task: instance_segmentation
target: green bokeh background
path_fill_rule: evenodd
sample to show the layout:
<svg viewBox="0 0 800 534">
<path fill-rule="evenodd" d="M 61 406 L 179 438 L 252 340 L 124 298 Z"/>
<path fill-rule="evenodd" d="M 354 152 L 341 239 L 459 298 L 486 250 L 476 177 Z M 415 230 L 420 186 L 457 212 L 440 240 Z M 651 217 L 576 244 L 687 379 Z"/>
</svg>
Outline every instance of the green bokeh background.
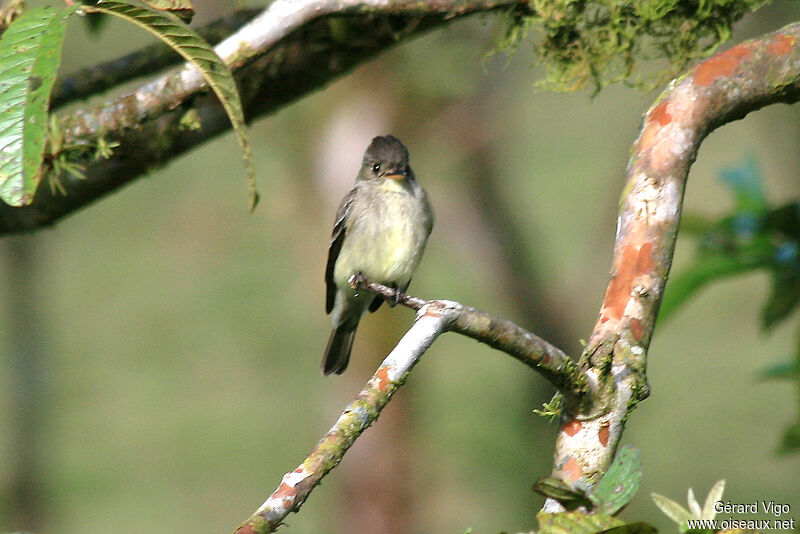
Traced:
<svg viewBox="0 0 800 534">
<path fill-rule="evenodd" d="M 14 454 L 9 432 L 0 431 L 0 530 L 27 528 L 63 533 L 187 531 L 228 532 L 252 513 L 325 432 L 413 319 L 409 310 L 384 308 L 363 321 L 350 370 L 341 377 L 322 378 L 318 366 L 329 331 L 321 280 L 335 208 L 355 177 L 362 150 L 372 136 L 392 132 L 409 146 L 415 171 L 430 195 L 437 214 L 436 226 L 410 292 L 420 297 L 453 299 L 526 324 L 509 293 L 522 281 L 510 280 L 494 236 L 480 215 L 481 201 L 466 178 L 476 138 L 490 148 L 491 174 L 479 177 L 498 189 L 503 206 L 523 232 L 513 250 L 535 266 L 543 282 L 539 290 L 553 296 L 552 316 L 574 355 L 591 330 L 608 279 L 618 198 L 631 145 L 654 95 L 614 86 L 591 100 L 586 93 L 566 95 L 538 92 L 532 84 L 541 76 L 527 42 L 513 58 L 483 59 L 499 33 L 493 17 L 477 17 L 398 47 L 323 90 L 251 126 L 262 202 L 255 214 L 247 214 L 243 167 L 233 135 L 221 137 L 44 231 L 0 241 L 4 263 L 3 301 L 29 300 L 33 328 L 22 335 L 42 357 L 41 428 L 30 436 L 40 443 L 35 459 L 41 474 L 36 522 L 15 524 L 14 496 L 7 489 Z M 460 533 L 471 526 L 476 533 L 531 530 L 542 499 L 529 489 L 536 479 L 549 473 L 556 427 L 531 413 L 553 394 L 549 385 L 512 359 L 464 338 L 449 334 L 436 342 L 386 411 L 296 515 L 288 517 L 289 532 L 375 532 Z M 725 498 L 737 503 L 765 499 L 792 505 L 792 516 L 800 517 L 800 458 L 774 455 L 783 427 L 796 417 L 796 391 L 789 382 L 758 382 L 756 371 L 793 353 L 798 317 L 793 317 L 767 336 L 758 329 L 758 313 L 770 287 L 767 274 L 755 274 L 712 286 L 657 331 L 649 354 L 651 395 L 631 416 L 622 442 L 642 448 L 643 488 L 622 516 L 676 531 L 651 502 L 650 491 L 683 501 L 690 485 L 702 496 L 718 478 L 728 479 Z M 717 181 L 718 172 L 752 155 L 759 164 L 770 201 L 778 203 L 798 196 L 800 106 L 775 105 L 712 133 L 701 149 L 686 192 L 686 211 L 719 217 L 733 206 L 729 192 Z M 152 41 L 143 31 L 112 20 L 96 39 L 74 20 L 68 30 L 63 69 L 65 73 Z M 20 307 L 6 306 L 0 362 L 0 422 L 14 427 L 12 345 Z M 735 40 L 773 30 L 800 17 L 797 3 L 777 2 L 740 23 Z M 21 250 L 31 251 L 32 293 L 19 295 L 13 258 Z M 689 262 L 694 243 L 679 237 L 675 269 Z M 221 14 L 217 3 L 196 2 L 200 23 Z M 383 496 L 396 504 L 374 513 L 371 503 Z"/>
</svg>

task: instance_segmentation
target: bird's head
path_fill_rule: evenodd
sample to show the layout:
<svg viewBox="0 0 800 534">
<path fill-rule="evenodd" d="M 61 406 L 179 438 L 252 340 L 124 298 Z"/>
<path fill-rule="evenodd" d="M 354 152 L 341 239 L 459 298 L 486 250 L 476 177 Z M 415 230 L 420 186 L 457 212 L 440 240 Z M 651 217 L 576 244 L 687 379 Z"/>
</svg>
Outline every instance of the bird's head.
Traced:
<svg viewBox="0 0 800 534">
<path fill-rule="evenodd" d="M 374 138 L 364 154 L 359 179 L 364 180 L 374 180 L 387 179 L 401 181 L 408 179 L 413 179 L 413 174 L 409 166 L 409 156 L 407 148 L 394 136 L 388 135 Z"/>
</svg>

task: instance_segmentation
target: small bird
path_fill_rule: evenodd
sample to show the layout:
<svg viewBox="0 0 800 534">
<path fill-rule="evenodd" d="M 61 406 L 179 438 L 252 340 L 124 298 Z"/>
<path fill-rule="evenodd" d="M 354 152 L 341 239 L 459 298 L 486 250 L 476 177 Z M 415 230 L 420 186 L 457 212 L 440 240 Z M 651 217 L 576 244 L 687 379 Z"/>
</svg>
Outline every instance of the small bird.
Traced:
<svg viewBox="0 0 800 534">
<path fill-rule="evenodd" d="M 323 375 L 343 373 L 347 367 L 358 323 L 366 310 L 376 311 L 384 299 L 364 290 L 356 291 L 348 283 L 352 275 L 361 274 L 369 280 L 393 287 L 404 293 L 420 260 L 434 221 L 433 212 L 426 193 L 418 183 L 410 167 L 408 150 L 396 137 L 389 135 L 374 138 L 365 152 L 355 186 L 344 198 L 338 209 L 331 239 L 325 275 L 326 289 L 326 312 L 332 315 L 333 328 L 322 363 Z"/>
</svg>

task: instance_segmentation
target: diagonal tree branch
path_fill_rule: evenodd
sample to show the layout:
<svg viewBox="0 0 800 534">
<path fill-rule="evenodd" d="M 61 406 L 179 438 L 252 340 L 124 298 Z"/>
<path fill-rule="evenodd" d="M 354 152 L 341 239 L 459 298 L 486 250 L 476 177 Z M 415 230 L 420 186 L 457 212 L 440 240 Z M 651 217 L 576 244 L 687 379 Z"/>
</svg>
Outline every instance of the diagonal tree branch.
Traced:
<svg viewBox="0 0 800 534">
<path fill-rule="evenodd" d="M 563 352 L 508 320 L 493 317 L 479 310 L 450 301 L 428 301 L 404 294 L 397 294 L 395 289 L 367 280 L 357 275 L 350 280 L 354 288 L 363 288 L 416 310 L 418 315 L 414 324 L 398 343 L 353 402 L 347 407 L 334 425 L 296 469 L 284 475 L 281 483 L 260 508 L 237 529 L 238 534 L 260 534 L 274 531 L 291 512 L 297 512 L 312 490 L 331 469 L 335 468 L 356 439 L 375 421 L 394 393 L 405 381 L 407 374 L 440 334 L 450 331 L 465 335 L 511 355 L 542 374 L 555 385 L 570 402 L 578 403 L 586 398 L 589 391 L 586 377 Z"/>
<path fill-rule="evenodd" d="M 51 98 L 50 109 L 55 109 L 68 103 L 87 98 L 113 88 L 130 80 L 153 74 L 182 62 L 182 58 L 167 45 L 160 41 L 129 54 L 89 67 L 83 68 L 57 80 Z M 255 16 L 261 10 L 249 9 L 242 9 L 197 29 L 197 33 L 212 45 L 218 43 Z"/>
<path fill-rule="evenodd" d="M 567 410 L 557 440 L 553 475 L 576 487 L 587 487 L 597 482 L 612 460 L 628 415 L 649 392 L 645 377 L 646 357 L 673 256 L 685 185 L 690 167 L 705 136 L 718 126 L 744 117 L 747 113 L 776 102 L 794 102 L 800 99 L 800 24 L 794 24 L 763 38 L 743 43 L 706 60 L 672 83 L 646 114 L 640 135 L 634 146 L 627 172 L 628 180 L 621 199 L 612 272 L 597 323 L 582 356 L 581 364 L 598 385 L 589 410 Z M 546 506 L 551 512 L 559 508 L 553 501 Z"/>
<path fill-rule="evenodd" d="M 268 114 L 318 89 L 379 53 L 432 29 L 472 14 L 510 8 L 516 5 L 515 0 L 425 0 L 421 2 L 376 0 L 276 0 L 261 14 L 217 46 L 216 51 L 232 69 L 238 81 L 248 120 Z M 21 208 L 0 207 L 0 234 L 30 231 L 50 224 L 161 165 L 210 138 L 229 130 L 230 126 L 217 100 L 209 95 L 203 78 L 193 66 L 184 65 L 130 93 L 100 105 L 80 108 L 58 117 L 67 144 L 92 147 L 99 137 L 121 144 L 109 159 L 95 160 L 90 149 L 72 163 L 86 166 L 85 180 L 64 173 L 57 179 L 66 191 L 65 195 L 53 194 L 48 187 L 41 187 L 31 205 Z M 188 110 L 199 111 L 202 128 L 196 131 L 186 131 L 181 121 Z"/>
<path fill-rule="evenodd" d="M 381 364 L 376 372 L 353 402 L 348 405 L 334 425 L 295 470 L 285 474 L 279 486 L 253 515 L 237 528 L 236 534 L 261 534 L 273 531 L 278 528 L 289 513 L 297 512 L 313 489 L 329 471 L 338 465 L 346 452 L 360 435 L 375 421 L 394 393 L 404 383 L 408 373 L 437 337 L 445 331 L 452 317 L 446 303 L 433 302 L 421 308 L 413 325 Z"/>
<path fill-rule="evenodd" d="M 402 294 L 397 302 L 416 310 L 437 302 L 446 307 L 451 318 L 447 326 L 447 331 L 458 333 L 474 339 L 511 356 L 540 373 L 562 394 L 568 403 L 579 404 L 587 400 L 590 390 L 584 372 L 561 350 L 509 320 L 492 316 L 480 310 L 450 301 L 428 301 Z M 383 296 L 390 301 L 396 297 L 396 289 L 355 276 L 353 281 L 354 287 L 360 287 Z"/>
</svg>

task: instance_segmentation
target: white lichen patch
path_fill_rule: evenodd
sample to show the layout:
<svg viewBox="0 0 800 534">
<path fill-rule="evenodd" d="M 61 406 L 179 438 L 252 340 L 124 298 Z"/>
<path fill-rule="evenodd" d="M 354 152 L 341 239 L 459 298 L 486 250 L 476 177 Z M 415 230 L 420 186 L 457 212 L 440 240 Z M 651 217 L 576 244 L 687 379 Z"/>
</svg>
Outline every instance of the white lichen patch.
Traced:
<svg viewBox="0 0 800 534">
<path fill-rule="evenodd" d="M 272 516 L 278 516 L 283 517 L 287 509 L 292 506 L 296 497 L 295 493 L 280 492 L 281 487 L 286 486 L 294 489 L 296 485 L 307 477 L 307 473 L 303 470 L 297 471 L 297 470 L 285 474 L 279 486 L 273 494 L 278 494 L 278 496 L 270 496 L 261 506 L 256 513 L 264 515 L 268 520 L 272 520 Z"/>
</svg>

